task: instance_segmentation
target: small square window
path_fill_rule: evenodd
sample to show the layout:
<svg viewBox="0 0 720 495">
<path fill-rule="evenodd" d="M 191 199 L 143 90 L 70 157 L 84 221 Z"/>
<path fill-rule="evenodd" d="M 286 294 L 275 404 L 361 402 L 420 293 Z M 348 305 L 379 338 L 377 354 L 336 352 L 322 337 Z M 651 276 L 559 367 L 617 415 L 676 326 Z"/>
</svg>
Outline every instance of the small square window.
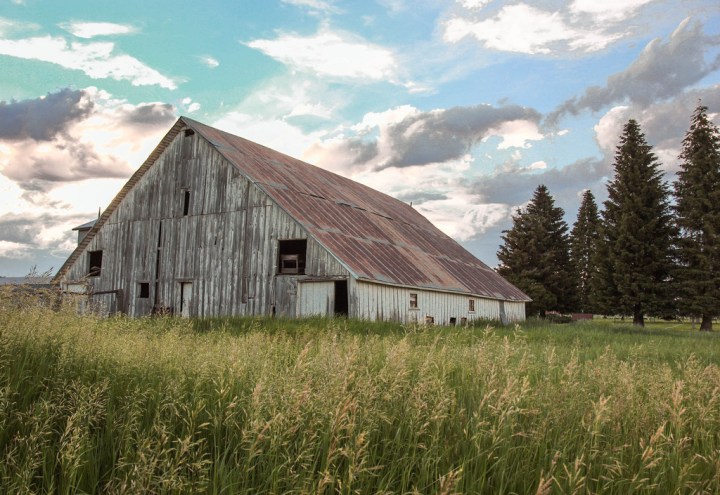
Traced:
<svg viewBox="0 0 720 495">
<path fill-rule="evenodd" d="M 471 312 L 475 312 L 475 300 L 473 299 L 469 299 L 468 302 L 468 311 Z"/>
<path fill-rule="evenodd" d="M 296 240 L 279 240 L 278 253 L 278 274 L 285 274 L 300 275 L 305 274 L 305 265 L 307 250 L 307 239 L 298 239 Z"/>
<path fill-rule="evenodd" d="M 143 282 L 142 282 L 138 284 L 138 298 L 142 298 L 145 299 L 149 298 L 149 283 Z"/>
<path fill-rule="evenodd" d="M 101 272 L 102 264 L 102 257 L 103 253 L 102 249 L 97 251 L 89 251 L 88 274 L 89 277 L 95 277 L 100 276 Z"/>
<path fill-rule="evenodd" d="M 449 322 L 451 326 L 455 326 L 457 322 L 457 321 L 456 317 L 450 317 L 450 318 Z"/>
<path fill-rule="evenodd" d="M 410 293 L 410 298 L 409 305 L 410 309 L 417 309 L 418 307 L 417 294 L 415 293 Z"/>
</svg>

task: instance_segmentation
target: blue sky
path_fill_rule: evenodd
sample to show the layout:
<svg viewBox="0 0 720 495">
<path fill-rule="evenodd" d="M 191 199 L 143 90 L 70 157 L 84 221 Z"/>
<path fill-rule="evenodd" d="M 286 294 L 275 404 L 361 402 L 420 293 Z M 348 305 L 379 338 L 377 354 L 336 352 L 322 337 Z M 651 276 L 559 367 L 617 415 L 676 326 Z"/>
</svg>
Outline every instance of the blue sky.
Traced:
<svg viewBox="0 0 720 495">
<path fill-rule="evenodd" d="M 24 276 L 34 264 L 41 271 L 59 267 L 73 248 L 76 238 L 70 229 L 98 215 L 180 115 L 184 115 L 266 145 L 364 183 L 408 202 L 485 262 L 495 266 L 501 231 L 510 226 L 512 212 L 525 204 L 538 184 L 546 184 L 572 226 L 583 190 L 590 188 L 602 202 L 618 135 L 629 118 L 638 119 L 671 181 L 677 168 L 680 143 L 699 98 L 708 108 L 715 122 L 720 122 L 720 5 L 717 1 L 609 0 L 536 1 L 460 0 L 368 0 L 360 2 L 315 0 L 170 2 L 163 0 L 137 2 L 1 0 L 0 13 L 0 276 Z"/>
</svg>

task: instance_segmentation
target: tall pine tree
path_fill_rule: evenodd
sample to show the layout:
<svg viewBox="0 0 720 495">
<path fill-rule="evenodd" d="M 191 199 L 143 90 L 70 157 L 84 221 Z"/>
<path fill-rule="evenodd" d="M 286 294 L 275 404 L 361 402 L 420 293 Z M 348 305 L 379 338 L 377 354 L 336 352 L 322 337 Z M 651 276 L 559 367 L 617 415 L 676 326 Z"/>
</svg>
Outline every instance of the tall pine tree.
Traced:
<svg viewBox="0 0 720 495">
<path fill-rule="evenodd" d="M 690 128 L 683 141 L 683 148 L 680 157 L 682 161 L 675 186 L 677 224 L 680 229 L 680 237 L 678 242 L 680 267 L 677 274 L 680 288 L 680 303 L 683 313 L 702 317 L 700 330 L 712 331 L 712 318 L 718 314 L 720 302 L 720 131 L 708 118 L 706 107 L 699 105 L 693 115 Z"/>
<path fill-rule="evenodd" d="M 600 218 L 594 196 L 590 190 L 586 190 L 583 195 L 577 218 L 570 235 L 570 254 L 573 267 L 575 271 L 575 280 L 577 287 L 577 298 L 578 308 L 583 312 L 594 312 L 590 297 L 591 293 L 590 279 L 594 272 L 595 252 L 599 236 Z"/>
<path fill-rule="evenodd" d="M 672 306 L 672 293 L 670 289 L 670 278 L 673 266 L 673 246 L 675 234 L 668 197 L 669 193 L 668 186 L 663 180 L 657 159 L 636 121 L 630 120 L 624 127 L 615 156 L 615 174 L 607 186 L 609 199 L 604 202 L 605 209 L 602 213 L 601 235 L 595 257 L 597 272 L 593 280 L 593 291 L 594 301 L 604 312 L 632 315 L 634 325 L 644 326 L 644 314 L 666 315 Z"/>
<path fill-rule="evenodd" d="M 568 226 L 563 219 L 564 211 L 554 205 L 554 200 L 545 185 L 540 185 L 535 191 L 532 199 L 525 210 L 518 210 L 514 216 L 512 228 L 503 232 L 503 244 L 497 253 L 501 264 L 497 271 L 533 299 L 527 308 L 528 314 L 539 314 L 542 318 L 548 310 L 568 311 L 573 309 L 575 296 L 569 254 Z"/>
</svg>

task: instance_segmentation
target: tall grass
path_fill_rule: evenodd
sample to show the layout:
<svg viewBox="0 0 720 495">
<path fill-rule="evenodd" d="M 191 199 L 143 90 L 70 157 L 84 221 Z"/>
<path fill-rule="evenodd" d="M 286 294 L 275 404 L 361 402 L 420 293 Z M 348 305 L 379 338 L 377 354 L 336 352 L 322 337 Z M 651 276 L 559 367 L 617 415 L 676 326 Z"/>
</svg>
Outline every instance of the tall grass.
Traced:
<svg viewBox="0 0 720 495">
<path fill-rule="evenodd" d="M 463 329 L 408 327 L 339 320 L 293 321 L 245 319 L 194 322 L 178 319 L 81 318 L 68 311 L 54 312 L 29 305 L 0 307 L 0 493 L 651 493 L 720 492 L 720 339 L 712 334 L 634 331 L 597 324 Z"/>
</svg>

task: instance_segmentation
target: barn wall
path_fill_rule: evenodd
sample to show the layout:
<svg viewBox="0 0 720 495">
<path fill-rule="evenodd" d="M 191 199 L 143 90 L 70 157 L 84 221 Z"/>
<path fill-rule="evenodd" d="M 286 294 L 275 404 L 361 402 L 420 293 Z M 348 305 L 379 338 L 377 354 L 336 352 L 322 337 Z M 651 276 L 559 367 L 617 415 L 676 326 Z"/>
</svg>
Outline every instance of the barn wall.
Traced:
<svg viewBox="0 0 720 495">
<path fill-rule="evenodd" d="M 184 298 L 188 305 L 188 315 L 198 317 L 231 315 L 296 315 L 298 276 L 277 275 L 278 239 L 307 239 L 306 231 L 279 207 L 257 186 L 245 178 L 199 135 L 186 136 L 181 132 L 122 201 L 66 275 L 65 281 L 86 280 L 91 292 L 121 290 L 126 296 L 114 303 L 113 308 L 135 316 L 148 315 L 156 305 L 180 313 L 182 283 L 189 293 Z M 306 276 L 348 276 L 345 268 L 320 245 L 308 238 Z M 88 277 L 89 251 L 103 250 L 102 270 L 100 277 Z M 149 298 L 140 298 L 141 283 L 149 284 Z M 190 191 L 189 212 L 184 216 L 185 191 Z"/>
<path fill-rule="evenodd" d="M 501 320 L 501 305 L 508 321 L 523 321 L 525 317 L 525 303 L 494 300 L 452 293 L 415 289 L 358 281 L 350 281 L 350 307 L 351 315 L 360 319 L 375 320 L 393 320 L 408 323 L 416 322 L 425 323 L 427 315 L 433 317 L 435 324 L 448 325 L 451 318 L 456 318 L 456 324 L 461 324 L 461 318 L 467 318 L 467 322 L 477 319 L 486 319 Z M 410 293 L 417 294 L 417 309 L 410 309 Z M 469 311 L 469 299 L 475 300 L 475 312 Z"/>
</svg>

